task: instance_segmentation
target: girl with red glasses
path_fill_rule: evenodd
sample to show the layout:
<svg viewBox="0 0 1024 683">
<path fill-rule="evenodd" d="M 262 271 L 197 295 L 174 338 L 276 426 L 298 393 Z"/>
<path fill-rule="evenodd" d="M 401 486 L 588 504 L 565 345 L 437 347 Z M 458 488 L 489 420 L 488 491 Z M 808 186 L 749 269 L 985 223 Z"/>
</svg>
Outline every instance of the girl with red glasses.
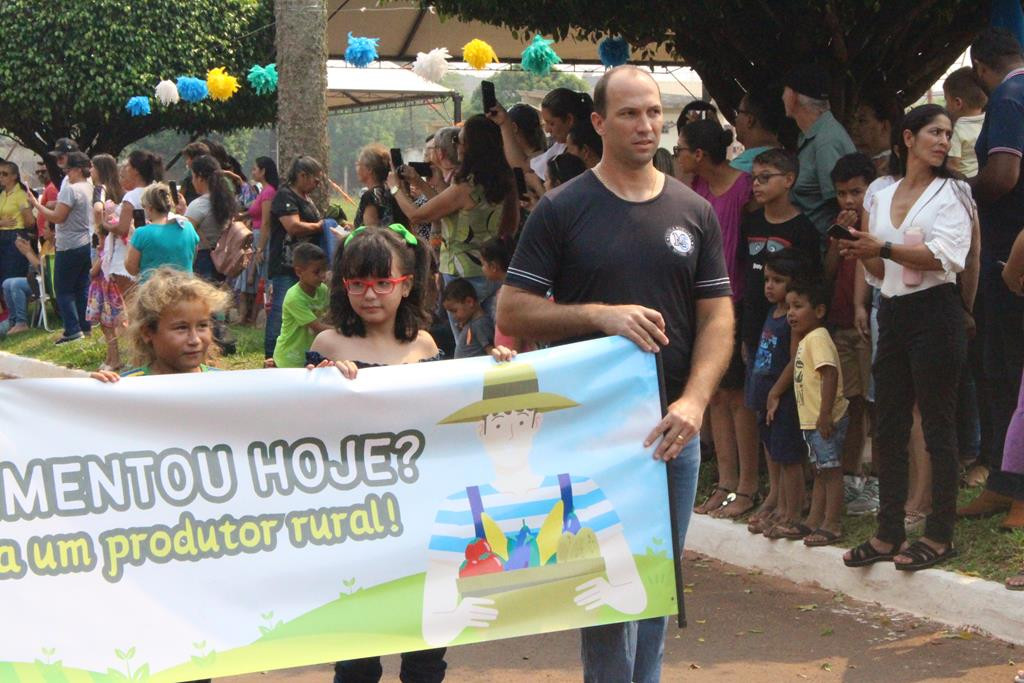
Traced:
<svg viewBox="0 0 1024 683">
<path fill-rule="evenodd" d="M 336 363 L 346 376 L 354 375 L 357 367 L 411 363 L 438 359 L 441 353 L 427 329 L 431 321 L 430 308 L 434 295 L 432 280 L 429 276 L 430 255 L 424 242 L 400 225 L 360 228 L 347 238 L 335 259 L 330 286 L 329 322 L 332 328 L 318 334 L 306 359 L 313 365 Z"/>
<path fill-rule="evenodd" d="M 346 378 L 354 380 L 358 368 L 435 361 L 443 356 L 426 328 L 430 325 L 430 306 L 434 293 L 429 271 L 430 256 L 425 243 L 399 224 L 388 227 L 360 227 L 348 237 L 336 254 L 333 266 L 330 291 L 329 322 L 333 327 L 318 334 L 307 356 L 308 367 L 336 365 Z M 401 680 L 441 681 L 446 668 L 445 647 L 401 654 Z M 379 656 L 337 662 L 335 681 L 379 681 L 383 674 Z"/>
</svg>

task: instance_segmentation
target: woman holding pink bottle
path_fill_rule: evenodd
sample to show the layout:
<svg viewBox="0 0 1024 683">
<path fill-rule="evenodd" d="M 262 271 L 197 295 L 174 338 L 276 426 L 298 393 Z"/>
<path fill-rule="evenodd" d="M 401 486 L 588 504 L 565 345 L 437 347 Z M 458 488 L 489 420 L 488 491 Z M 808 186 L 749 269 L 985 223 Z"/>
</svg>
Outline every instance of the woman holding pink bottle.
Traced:
<svg viewBox="0 0 1024 683">
<path fill-rule="evenodd" d="M 876 194 L 866 231 L 854 231 L 855 238 L 842 247 L 843 256 L 861 259 L 869 283 L 881 289 L 878 348 L 873 369 L 876 391 L 878 459 L 880 502 L 876 535 L 844 555 L 846 566 L 866 566 L 882 560 L 894 561 L 896 569 L 913 571 L 935 565 L 958 554 L 952 545 L 957 487 L 957 447 L 956 416 L 959 380 L 966 354 L 966 323 L 956 275 L 964 269 L 970 246 L 974 207 L 969 187 L 946 171 L 945 163 L 953 130 L 949 113 L 939 105 L 923 105 L 910 111 L 901 122 L 901 155 L 906 161 L 906 177 Z M 908 444 L 915 400 L 920 409 L 925 440 L 932 467 L 932 512 L 927 516 L 923 538 L 907 546 L 904 519 L 908 477 Z"/>
</svg>

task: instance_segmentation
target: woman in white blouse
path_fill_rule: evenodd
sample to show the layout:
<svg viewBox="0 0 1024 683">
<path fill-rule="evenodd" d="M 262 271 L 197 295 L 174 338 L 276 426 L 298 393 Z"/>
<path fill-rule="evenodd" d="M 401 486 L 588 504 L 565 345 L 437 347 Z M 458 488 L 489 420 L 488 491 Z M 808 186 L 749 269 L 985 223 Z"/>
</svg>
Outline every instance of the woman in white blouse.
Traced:
<svg viewBox="0 0 1024 683">
<path fill-rule="evenodd" d="M 847 566 L 865 566 L 883 560 L 893 560 L 898 570 L 924 569 L 956 555 L 952 544 L 957 490 L 957 447 L 956 416 L 959 379 L 966 355 L 966 321 L 956 275 L 964 269 L 971 243 L 973 203 L 968 185 L 952 177 L 945 167 L 952 131 L 950 115 L 939 105 L 923 105 L 908 112 L 901 125 L 901 150 L 906 163 L 906 177 L 876 194 L 866 232 L 852 231 L 854 237 L 841 248 L 845 257 L 861 259 L 869 283 L 881 289 L 878 348 L 873 368 L 876 398 L 880 503 L 876 536 L 843 555 Z M 926 444 L 932 463 L 932 512 L 927 518 L 923 538 L 907 547 L 905 543 L 904 517 L 908 480 L 908 443 L 915 400 L 920 408 Z"/>
</svg>

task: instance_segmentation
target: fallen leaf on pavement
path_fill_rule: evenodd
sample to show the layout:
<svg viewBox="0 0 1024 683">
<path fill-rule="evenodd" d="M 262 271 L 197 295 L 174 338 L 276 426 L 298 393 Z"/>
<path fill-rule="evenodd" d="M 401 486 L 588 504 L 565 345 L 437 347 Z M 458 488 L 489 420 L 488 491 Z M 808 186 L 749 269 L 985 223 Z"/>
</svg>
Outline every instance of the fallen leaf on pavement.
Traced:
<svg viewBox="0 0 1024 683">
<path fill-rule="evenodd" d="M 820 635 L 823 636 L 829 636 L 833 635 L 834 631 L 832 627 L 827 627 L 822 630 Z"/>
<path fill-rule="evenodd" d="M 809 603 L 811 604 L 797 605 L 796 607 L 799 611 L 804 612 L 816 610 L 818 606 L 816 603 Z"/>
<path fill-rule="evenodd" d="M 825 671 L 831 672 L 832 670 L 832 665 L 828 662 L 826 662 L 821 665 L 821 669 Z"/>
<path fill-rule="evenodd" d="M 760 628 L 750 628 L 752 629 L 748 629 L 748 632 L 752 634 L 763 634 L 764 630 Z"/>
</svg>

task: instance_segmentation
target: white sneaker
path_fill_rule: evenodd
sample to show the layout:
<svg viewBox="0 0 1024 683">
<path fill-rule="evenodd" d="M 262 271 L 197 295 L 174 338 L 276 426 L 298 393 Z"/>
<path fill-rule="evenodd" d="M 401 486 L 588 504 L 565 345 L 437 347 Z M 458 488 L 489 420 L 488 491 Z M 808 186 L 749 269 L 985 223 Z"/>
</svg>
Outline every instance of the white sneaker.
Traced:
<svg viewBox="0 0 1024 683">
<path fill-rule="evenodd" d="M 860 495 L 863 485 L 863 479 L 855 475 L 844 475 L 843 479 L 844 489 L 844 504 L 848 506 Z"/>
<path fill-rule="evenodd" d="M 859 516 L 876 513 L 879 507 L 878 488 L 878 479 L 874 477 L 868 477 L 864 482 L 863 486 L 859 494 L 854 500 L 847 504 L 847 514 L 854 516 Z"/>
</svg>

